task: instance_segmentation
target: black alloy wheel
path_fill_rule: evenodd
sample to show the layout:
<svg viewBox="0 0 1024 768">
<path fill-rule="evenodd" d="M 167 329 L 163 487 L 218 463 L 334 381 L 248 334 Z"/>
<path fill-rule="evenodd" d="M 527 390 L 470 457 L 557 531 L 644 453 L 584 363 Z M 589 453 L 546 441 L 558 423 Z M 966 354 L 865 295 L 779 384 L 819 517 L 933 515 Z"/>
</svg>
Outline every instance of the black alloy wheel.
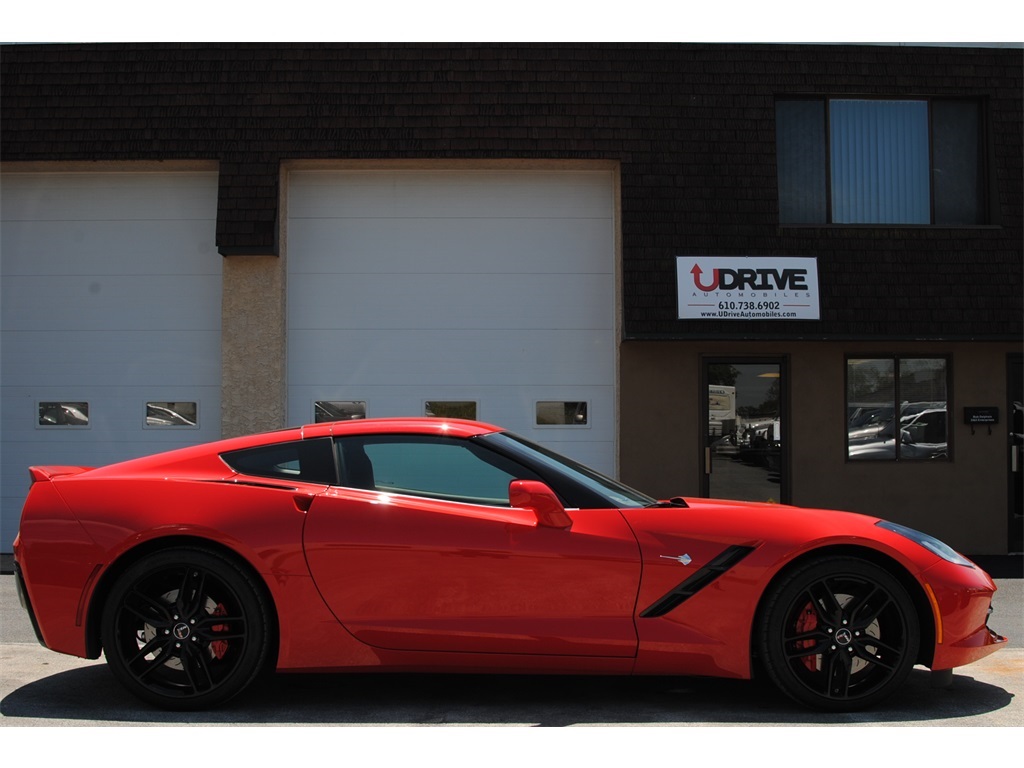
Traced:
<svg viewBox="0 0 1024 768">
<path fill-rule="evenodd" d="M 793 572 L 769 594 L 759 636 L 759 651 L 767 672 L 778 688 L 802 705 L 829 711 L 851 711 L 875 705 L 902 685 L 916 661 L 920 642 L 919 619 L 906 589 L 884 567 L 853 557 L 837 557 L 811 561 Z"/>
<path fill-rule="evenodd" d="M 174 548 L 151 554 L 128 568 L 114 584 L 104 608 L 101 624 L 102 641 L 108 664 L 118 680 L 139 697 L 162 708 L 178 710 L 201 709 L 225 702 L 251 684 L 266 663 L 269 629 L 268 611 L 262 591 L 236 563 L 212 551 L 198 548 Z"/>
</svg>

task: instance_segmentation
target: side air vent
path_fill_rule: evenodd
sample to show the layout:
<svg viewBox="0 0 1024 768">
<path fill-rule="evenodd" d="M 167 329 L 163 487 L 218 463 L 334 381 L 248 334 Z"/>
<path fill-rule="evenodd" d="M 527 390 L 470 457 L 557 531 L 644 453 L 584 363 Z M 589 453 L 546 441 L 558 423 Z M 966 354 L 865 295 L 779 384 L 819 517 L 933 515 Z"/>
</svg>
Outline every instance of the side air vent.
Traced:
<svg viewBox="0 0 1024 768">
<path fill-rule="evenodd" d="M 755 549 L 750 546 L 730 546 L 691 576 L 639 614 L 641 618 L 650 618 L 663 616 L 677 607 L 686 600 L 704 588 L 738 563 Z"/>
</svg>

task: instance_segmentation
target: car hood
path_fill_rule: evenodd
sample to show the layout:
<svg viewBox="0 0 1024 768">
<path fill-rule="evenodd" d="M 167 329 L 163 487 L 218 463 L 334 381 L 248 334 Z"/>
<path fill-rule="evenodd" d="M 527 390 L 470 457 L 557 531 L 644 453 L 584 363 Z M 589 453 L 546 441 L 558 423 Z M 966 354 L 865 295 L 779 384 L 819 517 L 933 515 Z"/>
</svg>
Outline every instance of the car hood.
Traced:
<svg viewBox="0 0 1024 768">
<path fill-rule="evenodd" d="M 932 565 L 938 558 L 901 536 L 876 525 L 880 518 L 858 513 L 809 508 L 801 508 L 779 504 L 686 498 L 687 507 L 655 507 L 622 511 L 637 537 L 645 558 L 654 559 L 699 550 L 711 555 L 729 546 L 746 546 L 761 549 L 767 565 L 772 562 L 781 563 L 815 547 L 834 545 L 855 545 L 877 550 L 897 559 L 913 571 L 919 571 Z"/>
</svg>

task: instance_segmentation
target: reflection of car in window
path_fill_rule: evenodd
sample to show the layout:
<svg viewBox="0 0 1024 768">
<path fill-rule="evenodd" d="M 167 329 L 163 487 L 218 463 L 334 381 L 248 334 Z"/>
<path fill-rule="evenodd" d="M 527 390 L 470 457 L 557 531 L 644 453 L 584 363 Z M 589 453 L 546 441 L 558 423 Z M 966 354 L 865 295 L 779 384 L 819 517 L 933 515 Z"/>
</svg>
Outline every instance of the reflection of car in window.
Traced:
<svg viewBox="0 0 1024 768">
<path fill-rule="evenodd" d="M 39 418 L 38 425 L 43 426 L 84 426 L 89 424 L 89 408 L 88 403 L 80 402 L 71 403 L 61 402 L 45 402 L 39 404 Z"/>
<path fill-rule="evenodd" d="M 948 448 L 947 437 L 947 411 L 943 408 L 920 411 L 901 418 L 899 447 L 899 459 L 933 459 L 946 457 Z M 852 459 L 884 459 L 896 457 L 897 446 L 894 424 L 891 422 L 873 437 L 853 438 L 849 440 L 848 456 Z"/>
<path fill-rule="evenodd" d="M 869 428 L 887 424 L 891 422 L 893 417 L 894 411 L 893 407 L 877 406 L 879 407 L 858 407 L 854 409 L 852 414 L 848 417 L 848 430 L 852 436 L 854 430 L 861 428 Z"/>
<path fill-rule="evenodd" d="M 147 413 L 146 422 L 147 426 L 196 426 L 195 418 L 189 418 L 178 411 L 166 406 L 153 403 L 147 403 Z M 190 409 L 194 412 L 196 404 L 192 403 Z"/>
<path fill-rule="evenodd" d="M 366 403 L 362 401 L 315 401 L 314 406 L 314 422 L 319 423 L 342 420 L 352 420 L 366 418 Z"/>
<path fill-rule="evenodd" d="M 893 437 L 895 433 L 894 418 L 894 409 L 890 407 L 880 407 L 872 408 L 862 407 L 856 409 L 848 419 L 848 439 L 852 440 L 885 437 Z M 916 415 L 926 410 L 936 410 L 945 409 L 946 405 L 944 401 L 903 403 L 900 409 L 900 421 L 904 422 Z"/>
</svg>

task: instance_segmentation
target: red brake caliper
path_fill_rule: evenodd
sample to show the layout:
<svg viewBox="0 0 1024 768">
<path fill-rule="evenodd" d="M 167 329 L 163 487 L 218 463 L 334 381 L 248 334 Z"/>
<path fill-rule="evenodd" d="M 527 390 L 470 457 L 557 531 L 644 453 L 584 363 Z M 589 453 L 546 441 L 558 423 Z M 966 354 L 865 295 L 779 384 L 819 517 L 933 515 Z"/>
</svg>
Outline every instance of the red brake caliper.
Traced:
<svg viewBox="0 0 1024 768">
<path fill-rule="evenodd" d="M 215 640 L 210 643 L 210 648 L 215 658 L 219 660 L 223 658 L 226 654 L 228 649 L 228 642 L 225 640 Z M 213 616 L 226 616 L 227 612 L 223 604 L 220 602 L 212 613 Z M 225 624 L 219 624 L 211 627 L 211 632 L 225 632 L 230 628 Z"/>
<path fill-rule="evenodd" d="M 802 634 L 813 631 L 817 627 L 818 621 L 817 613 L 813 608 L 811 603 L 807 603 L 801 610 L 800 614 L 797 620 L 795 629 L 798 634 Z M 809 655 L 802 658 L 803 664 L 811 671 L 817 671 L 817 661 L 815 655 Z M 816 642 L 812 639 L 797 641 L 797 647 L 803 649 L 810 648 L 814 646 Z"/>
</svg>

